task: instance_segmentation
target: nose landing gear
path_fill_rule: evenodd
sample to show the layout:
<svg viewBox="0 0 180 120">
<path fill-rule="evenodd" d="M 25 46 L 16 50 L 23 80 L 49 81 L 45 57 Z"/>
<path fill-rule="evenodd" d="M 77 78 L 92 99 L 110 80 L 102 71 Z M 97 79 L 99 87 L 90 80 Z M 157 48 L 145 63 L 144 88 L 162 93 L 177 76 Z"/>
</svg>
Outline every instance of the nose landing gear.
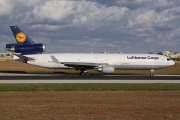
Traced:
<svg viewBox="0 0 180 120">
<path fill-rule="evenodd" d="M 150 69 L 150 77 L 154 76 L 153 75 L 154 69 Z"/>
</svg>

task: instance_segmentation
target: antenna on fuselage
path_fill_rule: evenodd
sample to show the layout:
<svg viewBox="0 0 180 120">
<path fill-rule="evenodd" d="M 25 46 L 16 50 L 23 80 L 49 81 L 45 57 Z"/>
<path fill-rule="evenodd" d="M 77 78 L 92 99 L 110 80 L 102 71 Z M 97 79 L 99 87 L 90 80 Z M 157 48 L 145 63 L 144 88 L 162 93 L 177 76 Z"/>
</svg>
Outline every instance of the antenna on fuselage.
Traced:
<svg viewBox="0 0 180 120">
<path fill-rule="evenodd" d="M 119 46 L 119 54 L 123 54 L 122 53 L 120 50 L 120 44 Z"/>
</svg>

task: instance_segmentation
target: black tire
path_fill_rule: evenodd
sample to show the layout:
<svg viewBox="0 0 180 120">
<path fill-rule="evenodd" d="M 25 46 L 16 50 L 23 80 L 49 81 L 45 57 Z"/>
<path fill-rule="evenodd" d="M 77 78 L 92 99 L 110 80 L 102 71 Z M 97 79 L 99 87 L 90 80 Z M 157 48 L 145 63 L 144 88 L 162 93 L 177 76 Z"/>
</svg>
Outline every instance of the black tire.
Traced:
<svg viewBox="0 0 180 120">
<path fill-rule="evenodd" d="M 87 72 L 84 74 L 87 76 L 89 76 L 89 73 Z"/>
</svg>

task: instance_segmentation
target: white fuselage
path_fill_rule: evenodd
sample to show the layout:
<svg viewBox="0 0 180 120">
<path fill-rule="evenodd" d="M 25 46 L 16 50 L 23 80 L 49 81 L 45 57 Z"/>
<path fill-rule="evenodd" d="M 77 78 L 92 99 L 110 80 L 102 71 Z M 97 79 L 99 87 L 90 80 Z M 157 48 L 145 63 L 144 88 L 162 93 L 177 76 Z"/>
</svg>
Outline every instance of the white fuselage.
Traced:
<svg viewBox="0 0 180 120">
<path fill-rule="evenodd" d="M 160 55 L 152 54 L 104 54 L 84 53 L 59 53 L 57 54 L 41 54 L 27 55 L 24 56 L 28 57 L 35 59 L 26 62 L 29 64 L 43 67 L 56 69 L 61 68 L 71 68 L 73 67 L 68 67 L 61 63 L 65 62 L 86 63 L 90 63 L 105 64 L 111 66 L 112 66 L 116 69 L 141 69 L 143 70 L 158 69 L 174 65 L 175 64 L 174 61 L 170 60 L 168 60 L 168 57 Z M 51 57 L 52 56 L 53 56 L 60 62 L 59 64 L 54 62 L 53 61 Z M 17 59 L 17 56 L 16 58 L 13 59 Z"/>
</svg>

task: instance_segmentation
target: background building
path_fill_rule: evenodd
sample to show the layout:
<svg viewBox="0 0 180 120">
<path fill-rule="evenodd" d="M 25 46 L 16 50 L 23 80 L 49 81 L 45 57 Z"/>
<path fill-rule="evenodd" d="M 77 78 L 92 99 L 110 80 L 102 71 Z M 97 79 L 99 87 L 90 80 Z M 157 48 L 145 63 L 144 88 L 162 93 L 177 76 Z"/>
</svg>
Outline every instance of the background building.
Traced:
<svg viewBox="0 0 180 120">
<path fill-rule="evenodd" d="M 164 55 L 171 58 L 180 58 L 180 53 L 171 51 L 163 51 L 161 52 L 163 56 Z"/>
<path fill-rule="evenodd" d="M 10 52 L 6 53 L 0 53 L 0 61 L 9 61 L 13 60 L 13 54 Z"/>
</svg>

